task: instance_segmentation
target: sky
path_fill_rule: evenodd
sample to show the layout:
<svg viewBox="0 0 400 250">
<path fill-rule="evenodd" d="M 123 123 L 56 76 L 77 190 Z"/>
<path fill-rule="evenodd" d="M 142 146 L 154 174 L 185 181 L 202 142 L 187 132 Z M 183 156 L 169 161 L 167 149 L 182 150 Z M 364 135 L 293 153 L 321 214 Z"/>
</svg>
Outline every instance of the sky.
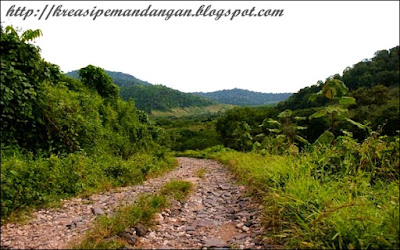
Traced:
<svg viewBox="0 0 400 250">
<path fill-rule="evenodd" d="M 301 88 L 315 84 L 319 80 L 323 80 L 366 58 L 373 58 L 375 51 L 392 48 L 399 45 L 399 1 L 316 2 L 230 1 L 211 2 L 201 1 L 184 2 L 180 1 L 120 2 L 111 1 L 99 2 L 90 1 L 86 2 L 38 1 L 33 2 L 1 1 L 1 15 L 2 25 L 11 25 L 23 29 L 42 29 L 43 36 L 34 41 L 41 49 L 41 55 L 45 60 L 58 65 L 65 72 L 82 68 L 90 64 L 109 70 L 127 73 L 154 84 L 161 84 L 185 92 L 207 92 L 225 89 L 239 88 L 268 93 L 296 92 Z M 39 16 L 48 4 L 47 12 L 54 5 L 67 10 L 87 9 L 91 10 L 124 9 L 146 9 L 150 4 L 152 9 L 192 9 L 194 13 L 202 5 L 211 5 L 211 9 L 235 10 L 239 9 L 243 12 L 254 7 L 256 12 L 262 9 L 283 9 L 283 15 L 279 17 L 258 17 L 238 16 L 230 20 L 230 16 L 215 21 L 215 17 L 171 17 L 168 21 L 163 17 L 99 17 L 94 20 L 91 16 L 81 17 L 50 17 L 45 21 L 46 12 L 40 21 L 38 17 L 11 16 L 9 11 L 12 5 L 22 8 L 31 9 Z"/>
</svg>

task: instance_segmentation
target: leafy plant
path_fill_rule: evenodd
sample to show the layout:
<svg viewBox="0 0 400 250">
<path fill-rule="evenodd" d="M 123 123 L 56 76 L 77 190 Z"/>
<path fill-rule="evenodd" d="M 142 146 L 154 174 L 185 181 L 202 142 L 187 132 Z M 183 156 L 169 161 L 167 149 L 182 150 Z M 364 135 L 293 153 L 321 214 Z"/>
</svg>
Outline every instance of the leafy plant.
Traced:
<svg viewBox="0 0 400 250">
<path fill-rule="evenodd" d="M 358 127 L 358 128 L 366 130 L 368 128 L 364 125 L 350 119 L 346 117 L 348 111 L 347 106 L 352 105 L 356 103 L 353 97 L 346 96 L 348 89 L 341 80 L 335 79 L 328 79 L 323 86 L 321 90 L 317 93 L 312 95 L 309 99 L 311 101 L 315 100 L 317 97 L 322 95 L 329 99 L 331 105 L 324 107 L 320 110 L 310 116 L 309 115 L 309 119 L 324 117 L 329 117 L 330 123 L 330 128 L 328 132 L 323 134 L 325 138 L 329 135 L 330 136 L 335 134 L 336 123 L 339 121 L 346 121 Z M 319 142 L 325 141 L 327 140 L 319 140 Z"/>
<path fill-rule="evenodd" d="M 37 141 L 45 142 L 46 138 L 41 137 L 44 129 L 44 122 L 42 118 L 42 109 L 37 104 L 38 99 L 40 99 L 40 87 L 45 82 L 52 82 L 59 79 L 59 67 L 43 61 L 39 53 L 40 49 L 32 44 L 28 43 L 41 35 L 41 30 L 28 30 L 20 35 L 9 25 L 4 29 L 1 25 L 1 38 L 0 49 L 1 59 L 0 88 L 1 92 L 0 107 L 0 113 L 1 123 L 0 127 L 3 143 L 20 145 L 24 147 L 29 147 L 33 149 L 37 149 L 39 145 L 33 146 Z"/>
<path fill-rule="evenodd" d="M 279 121 L 271 118 L 266 118 L 260 126 L 266 130 L 268 136 L 264 133 L 258 134 L 256 138 L 264 138 L 261 144 L 256 146 L 257 150 L 261 148 L 265 149 L 269 152 L 282 153 L 289 151 L 294 153 L 298 152 L 298 148 L 295 144 L 295 142 L 303 144 L 308 144 L 307 140 L 298 134 L 298 131 L 307 129 L 306 127 L 297 125 L 298 121 L 306 120 L 304 117 L 292 116 L 293 114 L 291 110 L 285 110 L 278 115 Z"/>
<path fill-rule="evenodd" d="M 250 150 L 252 145 L 253 145 L 253 138 L 250 133 L 251 129 L 249 125 L 244 121 L 240 122 L 239 122 L 235 130 L 233 131 L 232 136 L 235 138 L 237 147 L 240 150 L 244 152 Z"/>
</svg>

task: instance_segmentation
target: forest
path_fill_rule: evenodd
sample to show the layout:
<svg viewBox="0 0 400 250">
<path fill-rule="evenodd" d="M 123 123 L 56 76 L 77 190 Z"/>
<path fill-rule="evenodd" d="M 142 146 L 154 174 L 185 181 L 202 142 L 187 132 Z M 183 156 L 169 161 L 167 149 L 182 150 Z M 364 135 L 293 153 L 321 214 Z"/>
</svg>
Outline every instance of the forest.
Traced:
<svg viewBox="0 0 400 250">
<path fill-rule="evenodd" d="M 134 185 L 170 170 L 177 165 L 176 156 L 212 159 L 224 164 L 263 206 L 263 224 L 269 229 L 263 232 L 265 244 L 277 244 L 286 248 L 341 248 L 351 249 L 382 248 L 391 249 L 399 247 L 399 157 L 400 128 L 399 113 L 399 46 L 386 50 L 377 51 L 374 57 L 360 62 L 301 90 L 274 106 L 244 107 L 232 107 L 226 111 L 176 117 L 152 116 L 151 110 L 168 110 L 174 107 L 209 106 L 218 103 L 197 96 L 187 95 L 161 85 L 131 84 L 129 76 L 117 84 L 103 68 L 89 65 L 75 72 L 75 78 L 64 74 L 57 65 L 44 61 L 40 54 L 40 49 L 31 42 L 42 35 L 40 30 L 27 30 L 21 33 L 8 26 L 1 28 L 1 212 L 2 222 L 14 221 L 26 211 L 50 206 L 61 199 L 91 194 L 116 187 Z"/>
<path fill-rule="evenodd" d="M 255 106 L 275 104 L 281 101 L 283 101 L 290 97 L 293 93 L 264 93 L 235 88 L 234 89 L 217 91 L 211 92 L 197 92 L 191 93 L 198 96 L 205 97 L 220 103 L 236 105 L 243 106 Z"/>
<path fill-rule="evenodd" d="M 145 111 L 149 113 L 154 110 L 163 111 L 167 111 L 177 107 L 182 108 L 194 106 L 209 106 L 215 104 L 213 101 L 200 97 L 180 92 L 180 91 L 172 89 L 162 85 L 153 85 L 149 86 L 143 85 L 135 85 L 131 86 L 121 87 L 121 97 L 126 100 L 132 99 L 136 101 L 137 108 Z"/>
</svg>

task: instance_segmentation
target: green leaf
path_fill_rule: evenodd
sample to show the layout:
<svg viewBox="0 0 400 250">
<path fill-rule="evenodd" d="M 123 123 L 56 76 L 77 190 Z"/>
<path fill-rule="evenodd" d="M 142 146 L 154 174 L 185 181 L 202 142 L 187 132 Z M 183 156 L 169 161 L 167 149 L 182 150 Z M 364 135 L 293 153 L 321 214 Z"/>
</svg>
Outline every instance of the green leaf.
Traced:
<svg viewBox="0 0 400 250">
<path fill-rule="evenodd" d="M 268 121 L 265 121 L 272 125 L 280 126 L 281 124 L 281 123 L 277 121 L 270 118 Z"/>
<path fill-rule="evenodd" d="M 323 132 L 314 143 L 314 144 L 318 145 L 318 144 L 322 145 L 327 144 L 331 144 L 334 139 L 334 134 L 327 130 L 325 132 L 324 130 L 324 134 Z"/>
<path fill-rule="evenodd" d="M 349 105 L 356 104 L 356 102 L 355 98 L 351 97 L 344 96 L 339 99 L 339 103 L 345 105 Z"/>
<path fill-rule="evenodd" d="M 292 115 L 292 111 L 289 109 L 286 110 L 282 112 L 277 116 L 280 118 L 287 118 L 291 116 Z"/>
<path fill-rule="evenodd" d="M 252 147 L 254 151 L 255 150 L 261 147 L 261 145 L 257 140 L 253 145 Z"/>
<path fill-rule="evenodd" d="M 327 97 L 329 99 L 335 99 L 335 97 L 340 97 L 345 95 L 348 91 L 348 89 L 342 81 L 337 79 L 330 79 L 326 81 L 322 88 L 322 90 L 326 98 Z"/>
<path fill-rule="evenodd" d="M 268 129 L 270 132 L 279 133 L 282 131 L 278 129 Z"/>
<path fill-rule="evenodd" d="M 279 135 L 278 135 L 275 137 L 276 141 L 281 143 L 282 142 L 286 139 L 286 136 L 281 134 Z"/>
<path fill-rule="evenodd" d="M 348 111 L 349 110 L 343 107 L 337 106 L 339 105 L 335 105 L 333 106 L 329 106 L 324 109 L 330 114 L 334 113 L 335 112 L 339 114 L 347 113 Z"/>
<path fill-rule="evenodd" d="M 318 111 L 310 116 L 309 117 L 310 120 L 314 118 L 319 118 L 325 116 L 327 114 L 327 110 L 325 109 L 321 109 L 323 110 Z"/>
<path fill-rule="evenodd" d="M 352 137 L 353 137 L 353 133 L 348 131 L 342 130 L 342 132 L 345 136 Z"/>
<path fill-rule="evenodd" d="M 296 135 L 296 139 L 301 142 L 304 143 L 308 143 L 308 141 L 304 138 L 298 135 Z"/>
<path fill-rule="evenodd" d="M 309 98 L 308 97 L 308 101 L 313 102 L 317 99 L 317 97 L 322 95 L 322 91 L 317 92 L 319 93 L 315 93 L 311 94 Z"/>
<path fill-rule="evenodd" d="M 265 134 L 263 133 L 259 134 L 258 134 L 254 137 L 257 138 L 261 138 L 265 137 Z"/>
<path fill-rule="evenodd" d="M 361 129 L 363 129 L 363 130 L 367 129 L 367 126 L 364 125 L 360 123 L 354 121 L 348 118 L 345 119 L 345 120 Z"/>
<path fill-rule="evenodd" d="M 308 118 L 304 117 L 299 117 L 297 116 L 293 118 L 297 121 L 305 120 Z"/>
</svg>

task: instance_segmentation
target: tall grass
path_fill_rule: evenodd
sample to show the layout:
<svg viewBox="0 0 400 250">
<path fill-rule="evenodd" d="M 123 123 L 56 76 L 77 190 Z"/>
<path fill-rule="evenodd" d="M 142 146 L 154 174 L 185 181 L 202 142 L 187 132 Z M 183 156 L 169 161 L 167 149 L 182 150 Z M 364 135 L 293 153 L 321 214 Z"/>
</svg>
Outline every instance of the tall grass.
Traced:
<svg viewBox="0 0 400 250">
<path fill-rule="evenodd" d="M 360 144 L 349 138 L 338 138 L 335 145 L 311 148 L 298 155 L 279 155 L 237 152 L 214 147 L 203 151 L 188 151 L 183 155 L 204 158 L 214 158 L 229 167 L 250 190 L 264 201 L 266 232 L 266 242 L 282 244 L 291 248 L 318 248 L 357 249 L 380 248 L 392 249 L 399 247 L 399 149 L 398 140 L 390 142 L 372 135 Z"/>
<path fill-rule="evenodd" d="M 176 160 L 168 155 L 157 157 L 152 154 L 142 153 L 137 153 L 125 161 L 122 157 L 104 153 L 100 155 L 90 157 L 85 154 L 80 152 L 68 154 L 64 156 L 52 155 L 49 157 L 34 156 L 33 154 L 23 154 L 17 151 L 13 150 L 2 155 L 1 180 L 1 218 L 7 220 L 8 215 L 25 209 L 28 207 L 40 207 L 63 198 L 69 197 L 80 194 L 88 194 L 113 187 L 131 185 L 140 183 L 149 176 L 154 175 L 176 166 Z"/>
<path fill-rule="evenodd" d="M 398 246 L 399 240 L 399 186 L 397 181 L 387 182 L 381 180 L 371 186 L 368 176 L 359 175 L 354 177 L 335 178 L 327 176 L 321 180 L 315 177 L 312 170 L 309 156 L 298 157 L 269 155 L 263 156 L 253 153 L 229 152 L 216 156 L 217 159 L 231 168 L 243 182 L 250 186 L 252 191 L 263 197 L 265 203 L 266 225 L 271 230 L 267 235 L 273 242 L 284 243 L 291 247 L 332 248 L 393 248 Z"/>
</svg>

